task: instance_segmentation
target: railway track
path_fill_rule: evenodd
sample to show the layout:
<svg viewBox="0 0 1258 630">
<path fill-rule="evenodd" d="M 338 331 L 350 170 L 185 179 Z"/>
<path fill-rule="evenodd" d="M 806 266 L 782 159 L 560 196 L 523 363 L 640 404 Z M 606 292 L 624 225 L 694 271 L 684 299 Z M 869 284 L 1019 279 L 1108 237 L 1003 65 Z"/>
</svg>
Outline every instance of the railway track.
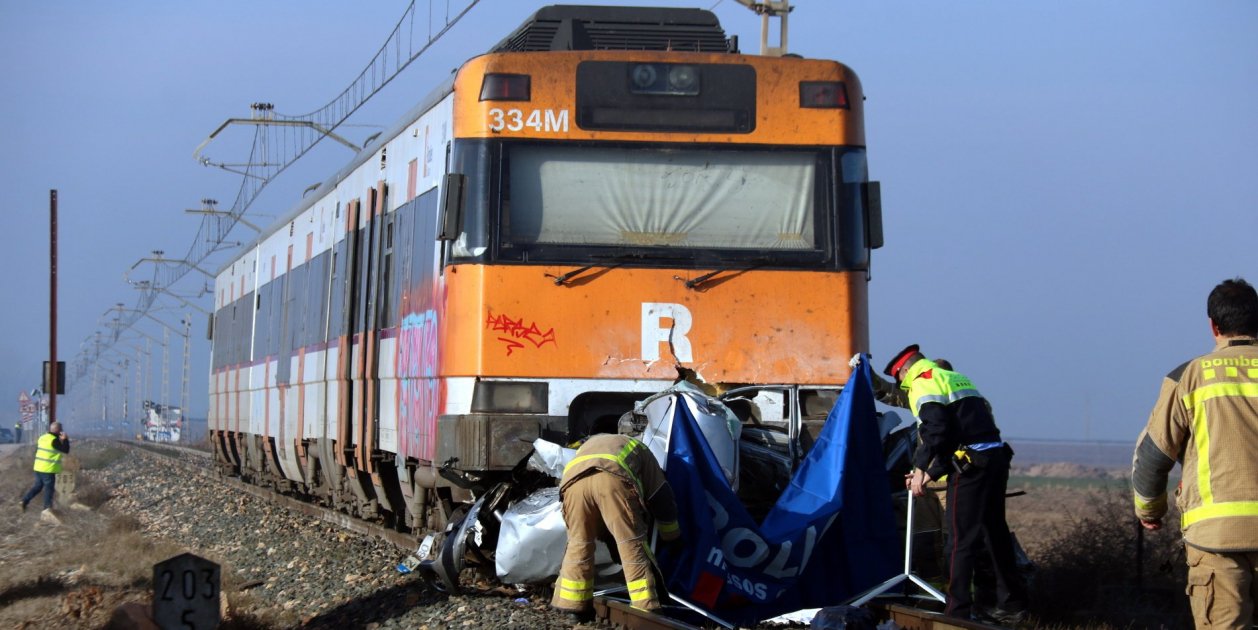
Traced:
<svg viewBox="0 0 1258 630">
<path fill-rule="evenodd" d="M 376 524 L 361 520 L 335 510 L 307 502 L 285 494 L 228 477 L 216 477 L 223 483 L 265 501 L 282 506 L 299 513 L 316 518 L 352 532 L 385 540 L 404 551 L 413 552 L 418 543 L 413 534 L 402 533 Z M 164 456 L 173 456 L 177 453 L 189 455 L 209 460 L 212 454 L 207 451 L 173 445 L 123 441 L 127 445 Z"/>
<path fill-rule="evenodd" d="M 400 550 L 409 553 L 414 551 L 418 542 L 414 534 L 398 532 L 389 528 L 355 518 L 327 507 L 319 506 L 273 490 L 246 483 L 238 479 L 207 474 L 226 484 L 262 500 L 323 521 L 349 531 L 387 541 Z M 601 596 L 594 599 L 595 618 L 605 623 L 630 630 L 695 630 L 721 627 L 710 621 L 690 621 L 633 608 L 627 602 L 611 597 Z M 994 626 L 945 617 L 937 613 L 901 604 L 875 601 L 865 605 L 873 611 L 878 622 L 893 621 L 904 630 L 992 630 Z M 174 445 L 120 440 L 121 444 L 165 457 L 194 457 L 209 462 L 212 453 L 204 450 Z M 698 614 L 686 616 L 688 620 L 696 619 Z"/>
</svg>

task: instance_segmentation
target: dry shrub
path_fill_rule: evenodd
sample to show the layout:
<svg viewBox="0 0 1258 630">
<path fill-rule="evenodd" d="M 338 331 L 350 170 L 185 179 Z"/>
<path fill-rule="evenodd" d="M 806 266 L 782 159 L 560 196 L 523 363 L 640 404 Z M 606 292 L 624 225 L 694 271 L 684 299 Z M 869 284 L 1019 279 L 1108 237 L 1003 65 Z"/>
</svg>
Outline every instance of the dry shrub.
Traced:
<svg viewBox="0 0 1258 630">
<path fill-rule="evenodd" d="M 108 442 L 86 441 L 79 444 L 75 444 L 74 453 L 83 470 L 91 470 L 102 469 L 127 456 L 126 448 Z"/>
<path fill-rule="evenodd" d="M 1133 515 L 1130 492 L 1120 485 L 1095 489 L 1090 495 L 1086 513 L 1070 515 L 1064 524 L 1055 527 L 1034 558 L 1038 568 L 1030 585 L 1033 610 L 1042 626 L 1070 628 L 1120 628 L 1143 629 L 1192 627 L 1191 615 L 1184 589 L 1186 570 L 1177 512 L 1168 515 L 1163 530 L 1156 532 L 1143 531 Z M 1141 537 L 1143 541 L 1142 562 L 1137 562 Z"/>
<path fill-rule="evenodd" d="M 147 535 L 140 531 L 125 531 L 127 524 L 125 518 L 113 521 L 107 529 L 99 535 L 94 546 L 95 550 L 89 560 L 90 566 L 100 571 L 110 573 L 120 584 L 141 585 L 151 588 L 153 565 L 181 553 L 182 549 L 174 543 Z"/>
<path fill-rule="evenodd" d="M 109 524 L 108 533 L 116 535 L 141 532 L 143 528 L 143 524 L 135 517 L 129 514 L 123 514 L 115 516 L 111 519 Z"/>
<path fill-rule="evenodd" d="M 96 510 L 103 506 L 113 495 L 109 489 L 98 484 L 90 479 L 83 479 L 81 478 L 75 490 L 74 497 L 75 501 L 94 510 Z"/>
<path fill-rule="evenodd" d="M 228 599 L 229 609 L 219 628 L 223 630 L 261 630 L 284 626 L 267 606 L 267 602 L 251 594 L 228 589 L 225 574 L 224 581 L 223 595 Z"/>
</svg>

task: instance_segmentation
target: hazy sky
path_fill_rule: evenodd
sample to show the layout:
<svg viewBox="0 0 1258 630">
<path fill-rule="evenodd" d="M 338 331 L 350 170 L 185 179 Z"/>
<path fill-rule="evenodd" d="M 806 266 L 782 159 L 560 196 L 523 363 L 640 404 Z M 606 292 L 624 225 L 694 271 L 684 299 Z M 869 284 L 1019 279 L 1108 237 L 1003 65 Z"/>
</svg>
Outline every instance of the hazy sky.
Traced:
<svg viewBox="0 0 1258 630">
<path fill-rule="evenodd" d="M 1247 0 L 1208 2 L 1157 1 L 943 2 L 799 0 L 790 22 L 790 51 L 845 62 L 860 75 L 865 89 L 870 176 L 882 182 L 886 246 L 875 253 L 871 291 L 872 349 L 878 366 L 907 342 L 919 342 L 928 355 L 947 357 L 991 398 L 1006 436 L 1134 440 L 1150 411 L 1161 377 L 1176 365 L 1213 347 L 1204 310 L 1206 295 L 1219 280 L 1239 275 L 1258 283 L 1258 121 L 1258 3 Z M 48 193 L 54 187 L 60 194 L 60 358 L 71 359 L 114 303 L 136 301 L 122 273 L 155 248 L 177 258 L 189 249 L 199 218 L 182 213 L 208 195 L 229 208 L 239 177 L 195 163 L 192 152 L 225 118 L 249 116 L 248 104 L 267 100 L 285 115 L 314 111 L 339 93 L 366 66 L 408 4 L 401 1 L 0 2 L 0 48 L 5 90 L 0 102 L 0 285 L 8 303 L 0 316 L 0 426 L 12 426 L 18 393 L 36 386 L 48 346 Z M 397 120 L 459 63 L 496 43 L 543 3 L 518 0 L 483 0 L 443 40 L 358 113 L 340 133 L 358 141 Z M 253 220 L 264 223 L 288 210 L 308 184 L 323 180 L 352 156 L 326 142 L 276 181 L 252 207 Z M 738 34 L 745 52 L 758 50 L 760 19 L 733 0 L 653 1 L 637 3 L 714 8 L 728 34 Z M 208 360 L 204 315 L 195 313 L 191 416 L 204 416 Z M 193 272 L 173 289 L 195 294 L 204 280 Z M 177 397 L 178 343 L 172 350 L 171 398 Z M 175 324 L 188 308 L 174 308 L 157 316 Z M 253 234 L 239 226 L 232 237 L 248 241 Z M 160 338 L 160 326 L 149 322 L 144 331 Z M 435 0 L 434 13 L 444 14 L 446 0 Z"/>
</svg>

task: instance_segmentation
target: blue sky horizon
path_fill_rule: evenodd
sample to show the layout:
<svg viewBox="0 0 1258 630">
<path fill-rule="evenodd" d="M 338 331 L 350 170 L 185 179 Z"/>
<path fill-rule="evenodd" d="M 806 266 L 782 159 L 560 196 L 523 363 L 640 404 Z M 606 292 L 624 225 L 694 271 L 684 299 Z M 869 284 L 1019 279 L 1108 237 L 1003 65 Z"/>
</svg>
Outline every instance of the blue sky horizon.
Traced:
<svg viewBox="0 0 1258 630">
<path fill-rule="evenodd" d="M 1258 3 L 1238 0 L 1188 4 L 1173 1 L 1012 3 L 989 0 L 959 3 L 799 0 L 791 17 L 789 47 L 793 53 L 842 61 L 859 75 L 866 93 L 866 134 L 871 178 L 882 182 L 886 247 L 875 252 L 870 289 L 871 350 L 877 367 L 907 343 L 919 343 L 928 356 L 949 358 L 991 400 L 1005 435 L 1025 438 L 1134 441 L 1148 416 L 1163 374 L 1213 347 L 1205 311 L 1206 294 L 1221 280 L 1239 276 L 1258 283 L 1258 176 L 1258 122 L 1249 111 L 1258 98 Z M 3 3 L 0 7 L 0 49 L 10 89 L 0 104 L 0 147 L 6 148 L 1 176 L 0 286 L 11 298 L 0 322 L 0 427 L 17 421 L 17 394 L 37 386 L 48 347 L 48 190 L 60 191 L 59 359 L 69 360 L 121 301 L 128 309 L 137 299 L 123 273 L 155 249 L 175 257 L 188 250 L 199 220 L 182 212 L 209 196 L 229 207 L 240 178 L 196 163 L 192 151 L 226 118 L 248 116 L 250 102 L 270 102 L 287 115 L 315 110 L 339 94 L 374 55 L 409 3 L 399 0 L 365 3 L 286 0 L 192 4 L 142 0 L 125 3 Z M 545 2 L 482 0 L 450 33 L 349 120 L 339 132 L 357 142 L 394 123 L 461 62 L 490 48 Z M 263 225 L 288 212 L 306 187 L 329 177 L 353 156 L 325 141 L 264 191 L 247 217 Z M 712 8 L 745 52 L 757 52 L 761 19 L 732 0 L 583 2 Z M 204 315 L 173 302 L 156 316 L 171 324 L 194 317 L 190 415 L 205 416 L 208 359 Z M 193 272 L 172 289 L 187 296 L 199 292 L 205 278 Z M 179 340 L 172 336 L 172 398 L 178 395 Z M 253 233 L 238 226 L 231 239 L 249 242 Z M 143 333 L 161 338 L 161 326 L 150 321 Z"/>
</svg>

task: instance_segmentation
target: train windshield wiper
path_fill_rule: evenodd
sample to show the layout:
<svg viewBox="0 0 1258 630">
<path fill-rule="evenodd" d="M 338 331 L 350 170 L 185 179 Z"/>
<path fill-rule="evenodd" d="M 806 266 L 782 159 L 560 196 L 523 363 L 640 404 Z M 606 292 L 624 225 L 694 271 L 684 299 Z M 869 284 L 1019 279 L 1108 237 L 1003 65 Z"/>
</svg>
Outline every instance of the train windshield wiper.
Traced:
<svg viewBox="0 0 1258 630">
<path fill-rule="evenodd" d="M 684 282 L 686 289 L 697 290 L 699 286 L 721 273 L 736 270 L 741 273 L 762 267 L 772 262 L 770 258 L 763 257 L 751 259 L 748 266 L 733 267 L 722 267 Z"/>
<path fill-rule="evenodd" d="M 607 269 L 618 267 L 626 262 L 630 260 L 645 258 L 645 255 L 634 253 L 623 253 L 625 254 L 605 255 L 595 255 L 590 257 L 597 261 L 557 276 L 552 274 L 545 274 L 545 276 L 553 279 L 553 283 L 558 286 L 562 286 L 571 279 L 591 269 L 598 267 L 609 268 Z"/>
</svg>

